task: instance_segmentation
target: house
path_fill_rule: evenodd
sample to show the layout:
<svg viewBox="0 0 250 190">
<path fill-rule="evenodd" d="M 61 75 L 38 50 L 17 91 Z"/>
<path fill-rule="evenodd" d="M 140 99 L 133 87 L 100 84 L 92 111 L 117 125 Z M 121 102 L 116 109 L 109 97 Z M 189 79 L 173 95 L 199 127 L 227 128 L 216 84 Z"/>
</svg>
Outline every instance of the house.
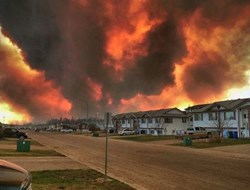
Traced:
<svg viewBox="0 0 250 190">
<path fill-rule="evenodd" d="M 204 127 L 208 130 L 215 130 L 220 127 L 227 131 L 232 131 L 237 132 L 237 137 L 250 137 L 249 131 L 250 127 L 249 122 L 250 124 L 250 98 L 243 99 L 239 99 L 222 101 L 215 102 L 210 104 L 204 104 L 192 106 L 187 108 L 186 112 L 188 116 L 187 127 L 194 127 L 198 126 L 200 127 Z"/>
<path fill-rule="evenodd" d="M 135 130 L 140 134 L 164 135 L 175 135 L 177 130 L 184 130 L 186 129 L 186 125 L 187 117 L 185 113 L 177 108 L 171 108 L 167 109 L 153 110 L 147 111 L 135 112 L 118 114 L 114 116 L 113 116 L 112 120 L 115 127 L 115 130 L 118 131 L 124 128 L 130 128 Z"/>
</svg>

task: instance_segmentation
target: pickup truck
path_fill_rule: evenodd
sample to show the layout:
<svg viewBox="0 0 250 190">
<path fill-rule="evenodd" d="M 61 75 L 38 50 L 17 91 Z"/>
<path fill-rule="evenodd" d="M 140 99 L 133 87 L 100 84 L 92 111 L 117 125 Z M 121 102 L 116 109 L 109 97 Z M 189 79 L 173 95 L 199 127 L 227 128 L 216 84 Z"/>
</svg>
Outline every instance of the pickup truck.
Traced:
<svg viewBox="0 0 250 190">
<path fill-rule="evenodd" d="M 207 131 L 205 128 L 201 127 L 189 127 L 191 128 L 187 128 L 186 132 L 185 130 L 184 133 L 180 136 L 182 137 L 187 136 L 191 136 L 193 138 L 211 138 L 213 133 L 211 131 Z"/>
<path fill-rule="evenodd" d="M 4 128 L 3 131 L 3 137 L 12 138 L 17 138 L 21 140 L 23 140 L 27 138 L 28 138 L 28 137 L 27 133 L 22 132 L 14 128 Z"/>
</svg>

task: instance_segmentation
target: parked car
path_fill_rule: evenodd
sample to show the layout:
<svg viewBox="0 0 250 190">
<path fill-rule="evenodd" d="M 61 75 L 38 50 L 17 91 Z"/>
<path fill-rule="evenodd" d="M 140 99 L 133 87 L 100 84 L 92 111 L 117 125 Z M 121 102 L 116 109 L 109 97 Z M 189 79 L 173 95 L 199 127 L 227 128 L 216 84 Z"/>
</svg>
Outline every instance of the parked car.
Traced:
<svg viewBox="0 0 250 190">
<path fill-rule="evenodd" d="M 0 189 L 3 190 L 32 190 L 31 186 L 32 178 L 31 174 L 28 171 L 21 167 L 13 163 L 3 160 L 0 159 Z"/>
<path fill-rule="evenodd" d="M 205 138 L 209 137 L 210 138 L 212 137 L 212 133 L 211 131 L 207 131 L 204 127 L 188 127 L 190 128 L 186 128 L 188 129 L 184 131 L 185 132 L 179 135 L 182 136 L 191 136 L 193 138 Z"/>
<path fill-rule="evenodd" d="M 21 140 L 23 140 L 27 138 L 28 138 L 28 134 L 20 131 L 14 128 L 4 128 L 3 131 L 3 137 L 12 138 L 17 138 Z"/>
<path fill-rule="evenodd" d="M 136 131 L 132 130 L 133 129 L 125 128 L 127 129 L 123 129 L 119 131 L 118 132 L 119 135 L 132 135 L 136 134 Z"/>
<path fill-rule="evenodd" d="M 73 132 L 73 129 L 61 129 L 61 132 L 64 133 L 69 133 Z"/>
</svg>

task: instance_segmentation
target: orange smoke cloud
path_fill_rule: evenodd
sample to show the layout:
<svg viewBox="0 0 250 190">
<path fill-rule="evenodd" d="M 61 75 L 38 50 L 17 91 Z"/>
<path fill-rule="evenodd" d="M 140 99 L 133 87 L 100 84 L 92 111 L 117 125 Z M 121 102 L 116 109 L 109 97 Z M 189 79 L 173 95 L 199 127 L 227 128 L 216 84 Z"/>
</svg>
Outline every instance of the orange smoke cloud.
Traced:
<svg viewBox="0 0 250 190">
<path fill-rule="evenodd" d="M 240 98 L 244 94 L 249 96 L 250 76 L 249 53 L 250 47 L 250 3 L 246 1 L 192 1 L 181 0 L 177 1 L 159 0 L 121 0 L 117 1 L 109 0 L 76 0 L 54 1 L 46 0 L 33 2 L 27 1 L 21 3 L 17 0 L 15 4 L 7 1 L 0 2 L 0 18 L 3 28 L 7 30 L 26 54 L 30 67 L 22 60 L 25 64 L 14 65 L 12 56 L 1 59 L 1 68 L 5 63 L 10 62 L 11 68 L 3 68 L 7 71 L 5 78 L 1 77 L 1 96 L 0 101 L 8 103 L 10 112 L 19 108 L 24 115 L 37 118 L 44 117 L 44 110 L 48 110 L 51 114 L 58 111 L 63 114 L 70 110 L 74 117 L 81 117 L 84 111 L 82 100 L 88 101 L 90 116 L 97 112 L 108 111 L 114 112 L 133 111 L 174 107 L 184 108 L 197 103 L 206 103 L 223 99 Z M 65 100 L 64 96 L 71 101 Z"/>
<path fill-rule="evenodd" d="M 47 81 L 44 75 L 44 73 L 30 68 L 28 64 L 26 63 L 21 51 L 10 39 L 3 35 L 2 31 L 0 29 L 0 53 L 1 57 L 0 64 L 0 68 L 1 72 L 0 77 L 0 104 L 7 104 L 9 108 L 5 110 L 1 110 L 1 114 L 6 118 L 6 121 L 14 121 L 19 120 L 19 122 L 26 122 L 34 120 L 37 121 L 41 121 L 47 118 L 51 118 L 53 116 L 67 116 L 71 108 L 70 102 L 63 97 L 60 91 L 60 89 L 56 88 L 52 81 Z M 11 110 L 16 113 L 15 118 L 9 118 L 7 113 Z"/>
<path fill-rule="evenodd" d="M 100 101 L 102 98 L 103 97 L 102 92 L 102 86 L 94 81 L 90 78 L 87 78 L 87 83 L 90 90 L 89 91 L 90 96 L 91 96 L 94 101 Z"/>
<path fill-rule="evenodd" d="M 183 20 L 182 25 L 188 51 L 188 55 L 181 60 L 181 68 L 182 72 L 180 76 L 178 76 L 182 85 L 187 93 L 188 97 L 198 103 L 215 101 L 219 99 L 228 98 L 232 98 L 226 96 L 227 92 L 232 88 L 247 85 L 247 81 L 246 72 L 250 69 L 249 64 L 247 64 L 248 57 L 246 48 L 249 49 L 249 42 L 250 38 L 248 33 L 246 30 L 249 25 L 250 6 L 245 7 L 238 7 L 238 12 L 234 16 L 236 10 L 234 7 L 231 11 L 233 16 L 227 21 L 220 23 L 213 22 L 204 17 L 200 9 L 194 12 L 192 16 Z M 199 26 L 205 24 L 205 28 Z"/>
<path fill-rule="evenodd" d="M 187 55 L 183 57 L 180 61 L 175 62 L 175 69 L 173 73 L 175 77 L 175 84 L 170 86 L 166 85 L 159 95 L 150 96 L 142 94 L 138 94 L 130 99 L 122 99 L 120 102 L 120 108 L 121 112 L 126 112 L 132 109 L 135 110 L 146 110 L 170 107 L 178 107 L 182 109 L 194 104 L 201 103 L 206 103 L 216 101 L 223 99 L 240 98 L 249 97 L 250 91 L 249 85 L 250 85 L 249 45 L 250 39 L 249 30 L 250 6 L 245 7 L 233 7 L 231 11 L 234 16 L 222 23 L 213 22 L 204 16 L 201 9 L 197 9 L 193 14 L 188 17 L 183 17 L 179 22 L 185 40 L 187 51 Z"/>
<path fill-rule="evenodd" d="M 114 69 L 116 76 L 119 76 L 119 79 L 122 80 L 122 75 L 125 69 L 133 67 L 135 58 L 147 54 L 147 47 L 148 45 L 145 39 L 148 32 L 161 23 L 166 19 L 163 15 L 159 15 L 156 17 L 150 17 L 149 12 L 146 10 L 150 7 L 147 7 L 149 2 L 145 0 L 141 1 L 133 0 L 128 3 L 124 0 L 122 6 L 118 6 L 110 2 L 113 1 L 106 1 L 105 6 L 105 16 L 109 19 L 109 23 L 106 29 L 105 36 L 106 34 L 106 52 L 109 56 L 108 59 L 104 60 L 104 64 L 110 66 Z M 121 13 L 124 16 L 116 16 Z"/>
</svg>

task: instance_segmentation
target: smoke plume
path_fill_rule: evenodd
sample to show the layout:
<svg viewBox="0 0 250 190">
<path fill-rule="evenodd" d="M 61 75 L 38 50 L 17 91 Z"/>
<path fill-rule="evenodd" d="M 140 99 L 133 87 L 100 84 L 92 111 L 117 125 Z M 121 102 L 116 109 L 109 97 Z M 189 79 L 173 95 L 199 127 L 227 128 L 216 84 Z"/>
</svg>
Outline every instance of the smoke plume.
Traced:
<svg viewBox="0 0 250 190">
<path fill-rule="evenodd" d="M 13 106 L 16 110 L 31 116 L 36 120 L 40 120 L 39 115 L 44 112 L 50 113 L 51 117 L 66 113 L 75 117 L 85 117 L 86 111 L 86 101 L 89 108 L 90 115 L 95 116 L 97 112 L 111 111 L 115 113 L 123 111 L 135 111 L 147 109 L 156 109 L 177 106 L 181 107 L 197 103 L 204 103 L 224 98 L 229 98 L 226 93 L 232 88 L 239 88 L 249 85 L 246 71 L 250 70 L 249 59 L 250 51 L 250 2 L 245 0 L 235 1 L 231 0 L 223 1 L 211 0 L 203 1 L 195 0 L 191 1 L 183 0 L 178 1 L 166 0 L 125 0 L 117 1 L 109 0 L 105 1 L 97 0 L 11 0 L 0 0 L 0 24 L 6 35 L 12 39 L 22 51 L 27 64 L 31 69 L 25 73 L 23 77 L 35 70 L 39 73 L 32 82 L 28 82 L 23 78 L 19 80 L 12 78 L 13 74 L 20 66 L 14 65 L 6 71 L 1 69 L 1 76 L 4 71 L 8 78 L 8 83 L 0 86 L 0 98 L 17 92 L 16 85 L 28 92 L 35 91 L 39 94 L 44 93 L 43 98 L 51 101 L 59 106 L 64 102 L 67 106 L 58 113 L 54 115 L 54 105 L 43 106 L 40 101 L 27 95 L 21 98 L 16 95 L 9 96 L 2 101 Z M 3 68 L 9 61 L 2 58 L 5 54 L 1 53 L 1 64 Z M 50 99 L 51 94 L 56 93 L 57 100 Z M 39 85 L 39 90 L 33 88 Z M 17 109 L 22 108 L 23 112 Z"/>
</svg>

